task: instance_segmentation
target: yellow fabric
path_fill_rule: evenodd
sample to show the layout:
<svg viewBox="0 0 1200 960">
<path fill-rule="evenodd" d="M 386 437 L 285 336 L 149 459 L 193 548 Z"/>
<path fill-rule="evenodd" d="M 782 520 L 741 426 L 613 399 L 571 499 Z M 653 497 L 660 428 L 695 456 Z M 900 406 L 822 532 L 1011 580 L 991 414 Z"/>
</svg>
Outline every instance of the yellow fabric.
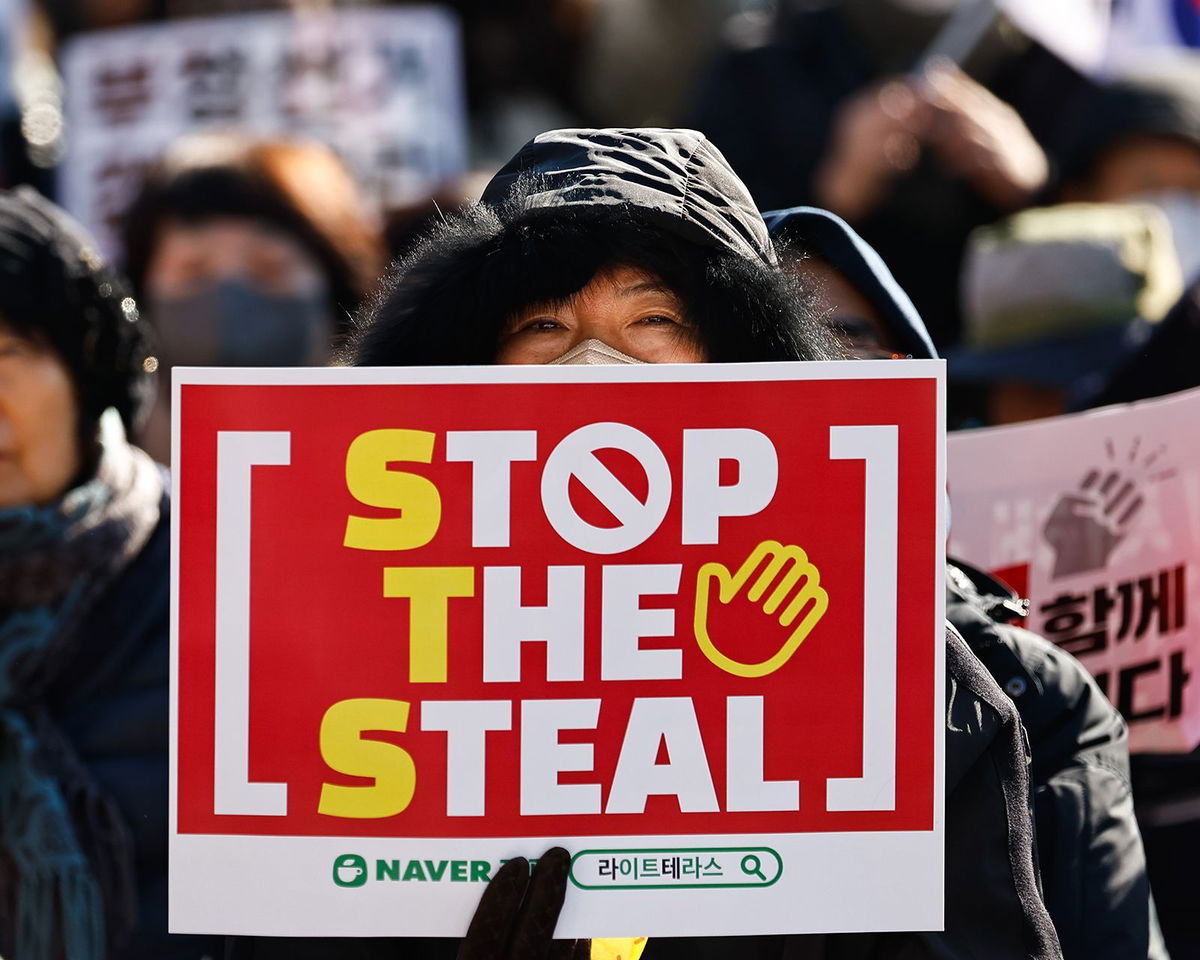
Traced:
<svg viewBox="0 0 1200 960">
<path fill-rule="evenodd" d="M 591 943 L 590 956 L 591 960 L 639 960 L 647 942 L 647 937 L 638 937 L 634 938 L 592 938 Z"/>
</svg>

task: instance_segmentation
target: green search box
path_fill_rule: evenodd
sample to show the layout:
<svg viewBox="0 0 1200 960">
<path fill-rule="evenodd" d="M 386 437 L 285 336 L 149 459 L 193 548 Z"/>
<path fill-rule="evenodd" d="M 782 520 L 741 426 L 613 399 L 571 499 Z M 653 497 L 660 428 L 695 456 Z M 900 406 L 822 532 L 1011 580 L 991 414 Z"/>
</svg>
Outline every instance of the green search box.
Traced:
<svg viewBox="0 0 1200 960">
<path fill-rule="evenodd" d="M 770 847 L 686 847 L 682 848 L 645 848 L 589 849 L 578 852 L 572 859 L 570 879 L 578 887 L 591 890 L 628 889 L 767 887 L 777 882 L 783 871 L 782 857 Z"/>
</svg>

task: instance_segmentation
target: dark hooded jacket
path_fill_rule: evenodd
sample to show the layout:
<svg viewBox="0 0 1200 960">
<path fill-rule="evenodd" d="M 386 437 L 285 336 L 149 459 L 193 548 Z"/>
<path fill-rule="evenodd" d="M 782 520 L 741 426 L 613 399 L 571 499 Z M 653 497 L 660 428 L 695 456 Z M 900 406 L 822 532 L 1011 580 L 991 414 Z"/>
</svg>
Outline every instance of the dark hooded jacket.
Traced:
<svg viewBox="0 0 1200 960">
<path fill-rule="evenodd" d="M 842 275 L 873 307 L 890 338 L 903 354 L 916 358 L 937 358 L 937 352 L 918 311 L 878 253 L 841 218 L 826 210 L 815 207 L 795 207 L 765 213 L 764 218 L 771 236 L 789 245 L 799 245 L 807 254 L 819 256 Z"/>
<path fill-rule="evenodd" d="M 957 559 L 947 566 L 947 617 L 1017 707 L 1030 740 L 1038 854 L 1045 898 L 1067 960 L 1093 960 L 1166 957 L 1152 902 L 1140 832 L 1133 812 L 1127 726 L 1079 661 L 1038 635 L 1013 624 L 1024 616 L 1024 603 L 1006 585 Z M 920 317 L 877 254 L 840 218 L 816 208 L 796 208 L 764 215 L 772 234 L 818 255 L 844 275 L 874 309 L 891 339 L 912 357 L 936 358 Z"/>
<path fill-rule="evenodd" d="M 1113 374 L 1092 395 L 1083 397 L 1078 409 L 1085 409 L 1117 403 L 1127 403 L 1166 395 L 1200 386 L 1200 365 L 1196 362 L 1200 353 L 1200 281 L 1196 281 L 1184 294 L 1161 321 L 1155 324 L 1141 349 Z"/>
<path fill-rule="evenodd" d="M 1140 831 L 1134 814 L 1127 725 L 1080 663 L 1047 640 L 1012 623 L 1023 615 L 1023 602 L 1001 582 L 957 560 L 948 569 L 947 616 L 1016 705 L 1030 739 L 1038 855 L 1045 899 L 1067 960 L 1121 960 L 1146 957 L 1165 960 L 1167 953 L 1155 914 Z"/>
<path fill-rule="evenodd" d="M 783 282 L 766 228 L 747 191 L 718 152 L 702 135 L 691 131 L 566 130 L 544 134 L 521 150 L 484 192 L 485 216 L 458 225 L 451 223 L 402 265 L 389 293 L 363 325 L 352 347 L 358 364 L 449 362 L 453 340 L 445 329 L 471 323 L 470 307 L 493 309 L 465 286 L 487 277 L 494 260 L 508 273 L 521 266 L 506 247 L 534 221 L 565 222 L 591 237 L 597 221 L 573 218 L 600 208 L 620 210 L 693 245 L 695 257 L 716 256 L 709 266 L 716 300 L 730 280 L 729 261 L 750 271 L 739 276 L 762 287 L 754 295 L 769 306 L 771 284 Z M 751 960 L 842 960 L 884 958 L 899 960 L 1056 960 L 1062 954 L 1041 896 L 1034 861 L 1026 739 L 1017 710 L 953 628 L 946 626 L 946 932 L 649 940 L 645 960 L 734 956 Z M 459 948 L 455 941 L 309 941 L 257 939 L 232 944 L 233 958 L 451 958 Z M 749 359 L 800 359 L 822 353 L 778 332 L 793 320 L 771 310 L 761 309 L 753 321 L 775 330 L 746 329 L 738 332 L 760 352 Z M 478 356 L 479 344 L 463 344 L 466 356 Z M 583 275 L 566 293 L 574 292 L 590 278 Z M 484 363 L 496 342 L 482 344 Z"/>
</svg>

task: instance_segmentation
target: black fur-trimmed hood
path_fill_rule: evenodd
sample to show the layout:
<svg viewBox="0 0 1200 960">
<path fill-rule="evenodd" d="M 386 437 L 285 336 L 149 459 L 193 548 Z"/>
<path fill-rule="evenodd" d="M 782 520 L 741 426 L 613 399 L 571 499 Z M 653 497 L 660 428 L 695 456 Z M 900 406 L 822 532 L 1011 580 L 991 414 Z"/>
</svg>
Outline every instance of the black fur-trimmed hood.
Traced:
<svg viewBox="0 0 1200 960">
<path fill-rule="evenodd" d="M 360 319 L 342 357 L 354 366 L 493 363 L 503 324 L 529 305 L 562 302 L 580 291 L 601 268 L 623 263 L 660 279 L 680 297 L 713 362 L 831 359 L 840 355 L 829 336 L 817 325 L 793 279 L 780 268 L 766 226 L 744 186 L 713 146 L 692 130 L 572 130 L 547 133 L 526 145 L 493 179 L 480 202 L 444 219 L 394 267 L 374 303 Z"/>
<path fill-rule="evenodd" d="M 700 132 L 683 129 L 646 128 L 642 129 L 560 129 L 544 133 L 529 141 L 493 178 L 483 192 L 482 203 L 493 205 L 518 200 L 525 210 L 559 210 L 570 207 L 620 206 L 640 210 L 649 220 L 696 243 L 775 263 L 775 253 L 765 224 L 749 192 L 717 148 Z"/>
</svg>

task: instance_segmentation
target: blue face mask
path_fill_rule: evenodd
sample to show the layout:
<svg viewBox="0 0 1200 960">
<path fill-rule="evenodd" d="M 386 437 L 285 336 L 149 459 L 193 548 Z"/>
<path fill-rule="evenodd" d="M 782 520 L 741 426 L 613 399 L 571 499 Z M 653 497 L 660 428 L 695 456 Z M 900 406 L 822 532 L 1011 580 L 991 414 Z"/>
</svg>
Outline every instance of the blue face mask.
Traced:
<svg viewBox="0 0 1200 960">
<path fill-rule="evenodd" d="M 319 364 L 327 360 L 333 325 L 327 294 L 322 290 L 307 294 L 277 295 L 263 292 L 241 278 L 224 279 L 197 293 L 175 297 L 149 297 L 148 306 L 157 331 L 161 357 L 165 365 L 242 366 L 291 366 Z"/>
</svg>

